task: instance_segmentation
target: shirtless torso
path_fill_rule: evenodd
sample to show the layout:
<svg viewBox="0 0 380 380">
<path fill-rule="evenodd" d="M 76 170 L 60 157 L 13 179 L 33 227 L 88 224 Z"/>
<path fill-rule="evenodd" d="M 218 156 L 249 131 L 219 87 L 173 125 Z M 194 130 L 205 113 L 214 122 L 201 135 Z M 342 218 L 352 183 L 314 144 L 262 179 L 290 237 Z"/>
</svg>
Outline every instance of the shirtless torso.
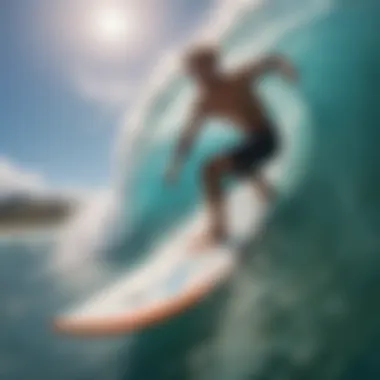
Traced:
<svg viewBox="0 0 380 380">
<path fill-rule="evenodd" d="M 256 129 L 260 128 L 262 120 L 264 119 L 263 108 L 259 100 L 252 90 L 251 82 L 246 80 L 243 76 L 235 75 L 226 76 L 203 91 L 200 97 L 200 101 L 204 114 L 210 117 L 215 117 L 227 120 L 235 127 L 245 133 L 250 134 Z"/>
</svg>

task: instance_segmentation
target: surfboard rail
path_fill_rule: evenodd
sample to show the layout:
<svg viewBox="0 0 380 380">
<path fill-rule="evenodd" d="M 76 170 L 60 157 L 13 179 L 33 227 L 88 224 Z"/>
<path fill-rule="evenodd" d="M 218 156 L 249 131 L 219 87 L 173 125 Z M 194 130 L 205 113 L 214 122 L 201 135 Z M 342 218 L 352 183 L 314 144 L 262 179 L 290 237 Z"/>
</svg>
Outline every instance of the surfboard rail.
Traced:
<svg viewBox="0 0 380 380">
<path fill-rule="evenodd" d="M 209 278 L 208 280 L 189 287 L 184 291 L 170 298 L 158 300 L 150 305 L 145 306 L 132 311 L 111 316 L 85 317 L 75 317 L 75 315 L 60 316 L 53 320 L 53 331 L 60 333 L 79 336 L 110 336 L 125 333 L 135 332 L 144 328 L 166 320 L 185 311 L 208 295 L 217 285 L 231 273 L 232 269 L 232 265 L 226 267 L 215 276 Z"/>
</svg>

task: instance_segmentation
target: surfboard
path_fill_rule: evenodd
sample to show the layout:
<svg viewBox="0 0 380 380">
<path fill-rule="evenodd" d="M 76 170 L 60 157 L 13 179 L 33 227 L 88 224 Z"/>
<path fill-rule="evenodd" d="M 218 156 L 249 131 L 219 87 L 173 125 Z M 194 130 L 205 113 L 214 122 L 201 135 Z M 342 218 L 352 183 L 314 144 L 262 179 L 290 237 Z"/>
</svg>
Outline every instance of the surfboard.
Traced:
<svg viewBox="0 0 380 380">
<path fill-rule="evenodd" d="M 201 211 L 193 217 L 178 231 L 170 234 L 165 242 L 158 247 L 149 255 L 149 259 L 134 270 L 128 270 L 117 280 L 105 289 L 84 302 L 58 315 L 54 320 L 54 327 L 57 332 L 75 335 L 104 336 L 126 333 L 136 331 L 168 319 L 184 311 L 201 300 L 231 275 L 238 261 L 236 246 L 225 244 L 211 247 L 203 252 L 195 252 L 189 248 L 189 240 L 206 226 L 205 212 Z M 264 209 L 253 197 L 251 187 L 245 188 L 241 186 L 228 200 L 228 211 L 229 229 L 236 242 L 243 243 L 256 232 L 258 232 Z"/>
</svg>

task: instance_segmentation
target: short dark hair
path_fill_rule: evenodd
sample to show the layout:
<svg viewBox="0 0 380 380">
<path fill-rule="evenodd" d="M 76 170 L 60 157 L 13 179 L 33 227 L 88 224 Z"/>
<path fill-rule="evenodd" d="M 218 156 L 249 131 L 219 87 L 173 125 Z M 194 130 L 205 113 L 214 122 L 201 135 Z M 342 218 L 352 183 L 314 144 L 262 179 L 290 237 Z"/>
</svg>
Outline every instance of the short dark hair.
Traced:
<svg viewBox="0 0 380 380">
<path fill-rule="evenodd" d="M 213 63 L 217 61 L 219 57 L 219 50 L 217 46 L 209 44 L 211 45 L 199 45 L 191 48 L 186 52 L 185 59 L 186 65 L 191 67 L 193 65 L 200 62 L 205 62 L 209 63 L 209 62 Z"/>
</svg>

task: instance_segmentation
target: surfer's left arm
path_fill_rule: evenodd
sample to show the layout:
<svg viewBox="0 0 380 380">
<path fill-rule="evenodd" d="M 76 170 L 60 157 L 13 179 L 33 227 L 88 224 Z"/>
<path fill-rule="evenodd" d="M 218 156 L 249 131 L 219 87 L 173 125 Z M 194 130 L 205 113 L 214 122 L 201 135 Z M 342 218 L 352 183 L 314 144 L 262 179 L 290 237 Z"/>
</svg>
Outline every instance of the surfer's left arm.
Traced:
<svg viewBox="0 0 380 380">
<path fill-rule="evenodd" d="M 239 74 L 243 77 L 248 80 L 254 80 L 270 72 L 276 71 L 280 73 L 290 80 L 294 82 L 297 78 L 297 72 L 294 66 L 287 58 L 282 55 L 278 54 L 271 54 L 260 59 L 249 63 L 245 65 L 239 70 Z"/>
<path fill-rule="evenodd" d="M 177 177 L 180 167 L 187 156 L 193 144 L 196 135 L 203 124 L 205 116 L 205 108 L 203 102 L 198 102 L 193 108 L 188 122 L 183 131 L 176 146 L 174 154 L 166 173 L 166 179 L 170 181 L 175 179 Z"/>
</svg>

